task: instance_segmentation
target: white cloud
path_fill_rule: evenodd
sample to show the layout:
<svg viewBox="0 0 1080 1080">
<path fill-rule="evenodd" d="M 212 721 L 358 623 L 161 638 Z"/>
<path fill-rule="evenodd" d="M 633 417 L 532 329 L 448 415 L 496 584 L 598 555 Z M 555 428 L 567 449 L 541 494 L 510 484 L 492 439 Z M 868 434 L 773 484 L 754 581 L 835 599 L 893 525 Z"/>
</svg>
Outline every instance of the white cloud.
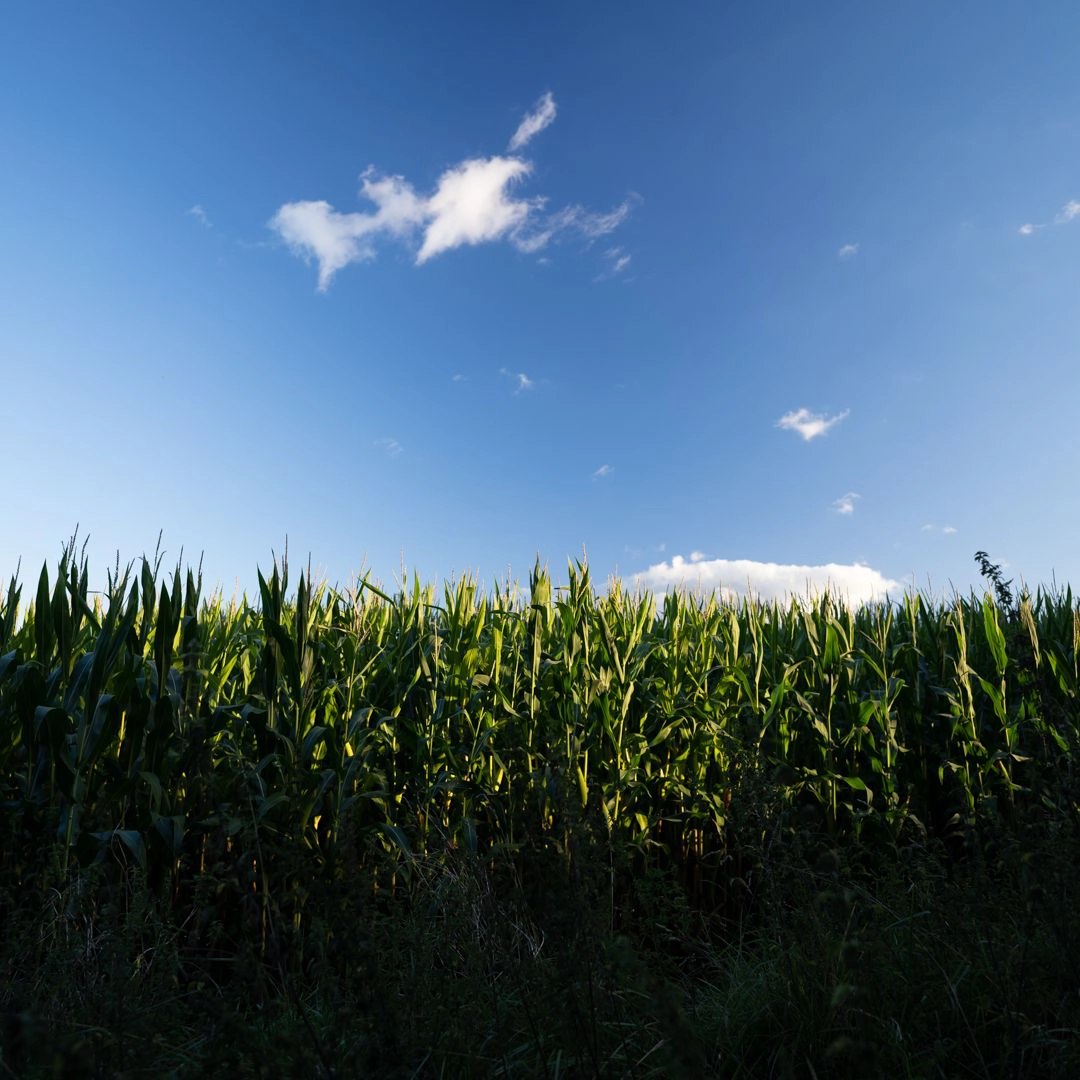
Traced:
<svg viewBox="0 0 1080 1080">
<path fill-rule="evenodd" d="M 861 563 L 847 564 L 802 565 L 719 559 L 688 561 L 677 555 L 669 562 L 661 562 L 631 577 L 633 583 L 659 593 L 678 587 L 707 593 L 716 591 L 725 596 L 752 595 L 766 601 L 829 591 L 855 604 L 881 600 L 889 593 L 901 590 L 901 583 L 887 578 L 875 569 Z"/>
<path fill-rule="evenodd" d="M 550 125 L 555 119 L 557 112 L 557 108 L 552 92 L 546 92 L 538 101 L 533 111 L 525 115 L 510 141 L 508 149 L 512 152 L 516 151 L 523 147 L 534 137 Z"/>
<path fill-rule="evenodd" d="M 531 165 L 519 159 L 496 157 L 467 161 L 443 174 L 436 191 L 426 205 L 430 220 L 416 262 L 421 264 L 437 254 L 465 244 L 472 245 L 501 238 L 524 223 L 535 203 L 508 198 L 508 186 L 531 171 Z"/>
<path fill-rule="evenodd" d="M 706 558 L 705 553 L 695 550 L 690 553 L 689 560 L 695 564 L 703 562 Z"/>
<path fill-rule="evenodd" d="M 608 464 L 603 464 L 592 473 L 593 478 L 603 478 L 609 476 L 614 470 L 612 466 Z"/>
<path fill-rule="evenodd" d="M 832 507 L 838 514 L 845 515 L 850 515 L 854 513 L 854 502 L 862 497 L 856 492 L 847 492 L 832 503 Z"/>
<path fill-rule="evenodd" d="M 212 228 L 213 226 L 205 210 L 201 204 L 195 204 L 186 211 L 187 214 L 194 217 L 206 228 Z"/>
<path fill-rule="evenodd" d="M 950 525 L 945 525 L 942 530 L 944 534 L 949 535 L 956 534 L 958 530 L 954 527 Z"/>
<path fill-rule="evenodd" d="M 452 377 L 451 381 L 456 382 L 460 382 L 467 381 L 467 377 L 461 373 L 455 373 Z"/>
<path fill-rule="evenodd" d="M 589 243 L 616 230 L 628 216 L 637 196 L 632 196 L 605 214 L 574 204 L 548 214 L 544 197 L 514 198 L 511 189 L 532 174 L 532 164 L 517 155 L 469 158 L 443 172 L 432 194 L 421 195 L 401 176 L 379 176 L 371 167 L 362 174 L 360 196 L 374 205 L 374 211 L 341 213 L 325 200 L 300 200 L 283 204 L 268 223 L 298 256 L 318 263 L 319 289 L 324 292 L 337 272 L 351 263 L 374 259 L 378 242 L 393 238 L 415 250 L 417 266 L 440 254 L 462 246 L 509 240 L 520 252 L 533 254 L 564 235 L 575 236 Z M 519 149 L 556 118 L 555 100 L 549 92 L 523 121 L 511 142 L 511 150 Z M 621 264 L 613 272 L 624 270 L 630 258 L 620 253 Z"/>
<path fill-rule="evenodd" d="M 956 534 L 958 530 L 954 526 L 946 525 L 940 528 L 936 524 L 929 523 L 921 526 L 921 532 L 940 532 L 946 535 L 952 535 Z"/>
<path fill-rule="evenodd" d="M 390 456 L 396 456 L 402 452 L 403 448 L 398 440 L 392 437 L 385 437 L 376 440 L 374 444 L 380 447 Z"/>
<path fill-rule="evenodd" d="M 1017 230 L 1020 235 L 1025 236 L 1030 236 L 1039 228 L 1044 227 L 1041 225 L 1037 225 L 1030 223 L 1026 223 Z"/>
<path fill-rule="evenodd" d="M 936 530 L 936 526 L 932 524 L 928 523 L 921 526 L 921 531 L 926 532 L 931 532 Z"/>
<path fill-rule="evenodd" d="M 278 210 L 270 224 L 297 253 L 306 258 L 314 256 L 319 264 L 319 289 L 325 291 L 335 273 L 350 263 L 375 258 L 374 237 L 382 233 L 405 239 L 429 217 L 425 203 L 402 177 L 377 177 L 370 167 L 361 175 L 361 194 L 377 206 L 374 213 L 340 213 L 324 200 L 287 203 Z"/>
<path fill-rule="evenodd" d="M 352 214 L 340 214 L 326 201 L 306 201 L 284 204 L 269 223 L 295 252 L 306 259 L 314 255 L 319 268 L 319 290 L 325 291 L 334 273 L 350 263 L 374 257 L 374 247 L 363 238 L 372 231 L 369 223 L 374 215 Z"/>
<path fill-rule="evenodd" d="M 1055 224 L 1066 224 L 1080 217 L 1080 202 L 1073 200 L 1069 200 L 1063 207 L 1059 213 L 1055 217 Z"/>
<path fill-rule="evenodd" d="M 859 243 L 847 243 L 840 247 L 837 253 L 837 257 L 842 261 L 846 261 L 852 258 L 858 253 L 859 247 Z"/>
<path fill-rule="evenodd" d="M 783 429 L 797 432 L 804 440 L 808 441 L 826 433 L 850 414 L 850 410 L 846 410 L 832 417 L 827 418 L 822 414 L 811 413 L 807 408 L 802 408 L 787 413 L 777 421 L 775 426 Z"/>
</svg>

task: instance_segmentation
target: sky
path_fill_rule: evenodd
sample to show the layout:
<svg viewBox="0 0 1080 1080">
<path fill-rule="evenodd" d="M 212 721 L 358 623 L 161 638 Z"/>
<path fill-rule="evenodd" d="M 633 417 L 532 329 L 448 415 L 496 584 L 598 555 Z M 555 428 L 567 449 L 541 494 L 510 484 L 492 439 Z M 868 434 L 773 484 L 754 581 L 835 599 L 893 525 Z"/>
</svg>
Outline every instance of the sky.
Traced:
<svg viewBox="0 0 1080 1080">
<path fill-rule="evenodd" d="M 565 580 L 567 560 L 587 558 L 593 576 L 663 589 L 681 584 L 771 596 L 829 582 L 856 601 L 898 594 L 911 584 L 940 596 L 979 584 L 976 549 L 1028 584 L 1080 582 L 1077 409 L 1080 335 L 1080 6 L 1072 2 L 830 3 L 350 4 L 65 2 L 8 4 L 0 18 L 0 443 L 6 483 L 0 511 L 0 577 L 32 581 L 78 526 L 94 571 L 153 552 L 160 532 L 166 565 L 202 562 L 208 584 L 249 590 L 276 552 L 342 586 L 364 571 L 385 585 L 474 574 L 484 583 L 526 579 L 537 557 Z"/>
</svg>

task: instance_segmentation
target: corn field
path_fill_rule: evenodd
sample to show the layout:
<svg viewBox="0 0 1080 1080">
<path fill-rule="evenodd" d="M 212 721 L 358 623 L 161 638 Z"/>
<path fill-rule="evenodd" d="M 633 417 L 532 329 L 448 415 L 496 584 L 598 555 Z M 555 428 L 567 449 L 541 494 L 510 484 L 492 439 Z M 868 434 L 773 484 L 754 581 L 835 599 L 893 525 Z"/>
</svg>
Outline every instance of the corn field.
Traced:
<svg viewBox="0 0 1080 1080">
<path fill-rule="evenodd" d="M 455 850 L 511 858 L 538 846 L 571 858 L 571 827 L 583 821 L 642 868 L 660 866 L 677 873 L 697 905 L 718 912 L 747 873 L 745 852 L 768 845 L 770 831 L 811 815 L 830 836 L 868 844 L 957 843 L 980 821 L 1023 812 L 1057 820 L 1077 815 L 1076 755 L 1080 737 L 1080 612 L 1070 592 L 1025 594 L 1007 608 L 987 594 L 934 603 L 913 592 L 897 603 L 850 608 L 829 597 L 783 604 L 629 594 L 616 584 L 598 593 L 584 564 L 570 565 L 563 587 L 537 566 L 526 590 L 497 586 L 486 596 L 468 578 L 436 588 L 418 583 L 391 597 L 364 580 L 348 593 L 301 578 L 291 595 L 287 561 L 260 578 L 258 604 L 201 595 L 201 576 L 149 564 L 110 574 L 102 596 L 88 593 L 86 564 L 68 546 L 52 578 L 45 567 L 30 602 L 15 578 L 0 598 L 0 894 L 69 880 L 91 866 L 122 880 L 145 879 L 183 913 L 212 867 L 234 867 L 238 892 L 302 927 L 305 890 L 347 860 L 370 867 L 373 890 L 407 889 L 414 868 Z M 754 784 L 770 793 L 771 816 L 751 815 L 741 800 Z"/>
</svg>

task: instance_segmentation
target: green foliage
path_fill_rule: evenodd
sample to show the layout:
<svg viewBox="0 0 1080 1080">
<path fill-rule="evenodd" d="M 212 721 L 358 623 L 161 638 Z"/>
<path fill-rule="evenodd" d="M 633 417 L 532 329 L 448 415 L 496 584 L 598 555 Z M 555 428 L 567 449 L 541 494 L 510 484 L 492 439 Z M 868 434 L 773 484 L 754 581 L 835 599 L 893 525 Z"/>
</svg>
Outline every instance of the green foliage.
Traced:
<svg viewBox="0 0 1080 1080">
<path fill-rule="evenodd" d="M 350 921 L 403 934 L 399 913 L 410 912 L 408 950 L 429 949 L 421 967 L 458 970 L 479 997 L 512 984 L 509 1026 L 486 1031 L 487 1063 L 507 1075 L 695 1075 L 706 1052 L 681 979 L 642 944 L 643 882 L 666 882 L 665 926 L 677 910 L 700 930 L 671 932 L 670 941 L 736 940 L 776 904 L 777 867 L 811 830 L 829 850 L 897 861 L 907 851 L 929 852 L 950 875 L 969 863 L 991 832 L 1031 827 L 1063 837 L 1076 829 L 1080 614 L 1070 592 L 1003 595 L 1009 584 L 990 574 L 997 595 L 847 608 L 831 597 L 785 604 L 670 597 L 594 589 L 585 563 L 572 564 L 561 587 L 537 564 L 526 591 L 503 585 L 485 596 L 469 578 L 434 588 L 416 580 L 391 597 L 365 579 L 346 592 L 314 582 L 308 569 L 290 594 L 287 559 L 258 577 L 259 603 L 203 596 L 201 573 L 161 571 L 160 558 L 110 573 L 104 595 L 92 598 L 72 540 L 53 578 L 44 567 L 28 608 L 16 578 L 0 597 L 0 915 L 9 921 L 56 894 L 70 899 L 71 918 L 125 937 L 129 911 L 150 903 L 179 973 L 204 990 L 250 968 L 254 998 L 285 1010 L 313 1061 L 343 1054 L 298 995 L 315 972 L 333 970 L 350 1002 L 374 961 L 344 945 Z M 505 940 L 480 935 L 422 938 L 442 903 L 459 919 L 498 928 Z M 570 1014 L 530 1027 L 536 986 L 571 987 Z M 800 984 L 773 967 L 767 950 L 752 961 L 766 998 Z M 615 1035 L 631 1016 L 668 1049 L 623 1046 Z M 529 953 L 540 940 L 563 942 L 562 969 Z M 818 1020 L 832 1015 L 816 996 L 798 1007 Z M 634 992 L 663 1003 L 644 1020 Z M 602 970 L 610 995 L 597 1007 Z M 548 1045 L 553 1028 L 571 1035 Z"/>
<path fill-rule="evenodd" d="M 20 592 L 13 582 L 0 607 L 0 769 L 6 881 L 41 877 L 40 852 L 55 838 L 66 872 L 91 865 L 135 866 L 180 898 L 210 860 L 252 852 L 256 829 L 273 853 L 288 843 L 307 860 L 296 881 L 334 871 L 346 833 L 382 887 L 407 883 L 414 859 L 445 850 L 512 851 L 529 842 L 566 853 L 566 806 L 636 852 L 639 866 L 676 869 L 706 909 L 725 906 L 738 856 L 757 826 L 741 823 L 737 794 L 756 775 L 775 779 L 779 811 L 813 804 L 834 836 L 963 835 L 985 810 L 1000 815 L 1024 806 L 1073 815 L 1067 798 L 1077 742 L 1079 616 L 1071 596 L 1042 593 L 1009 607 L 976 596 L 935 607 L 914 593 L 900 604 L 847 609 L 828 596 L 787 605 L 669 596 L 660 613 L 652 596 L 593 590 L 585 564 L 571 565 L 561 588 L 537 565 L 527 595 L 506 587 L 485 598 L 468 578 L 445 586 L 441 596 L 418 581 L 391 599 L 364 581 L 348 594 L 303 576 L 291 598 L 287 561 L 259 577 L 260 605 L 201 598 L 201 575 L 160 574 L 159 561 L 110 575 L 105 598 L 88 604 L 86 564 L 75 561 L 72 543 L 63 552 L 54 585 L 43 567 L 33 605 L 16 618 Z M 301 921 L 304 907 L 288 883 L 281 899 Z M 255 866 L 257 890 L 271 867 Z"/>
</svg>

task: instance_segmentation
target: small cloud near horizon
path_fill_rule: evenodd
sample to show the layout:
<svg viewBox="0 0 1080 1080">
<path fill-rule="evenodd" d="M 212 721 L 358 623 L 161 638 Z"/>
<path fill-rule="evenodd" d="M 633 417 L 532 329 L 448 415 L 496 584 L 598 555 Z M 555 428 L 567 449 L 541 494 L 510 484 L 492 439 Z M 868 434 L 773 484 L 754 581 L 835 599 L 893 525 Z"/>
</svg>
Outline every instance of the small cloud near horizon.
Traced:
<svg viewBox="0 0 1080 1080">
<path fill-rule="evenodd" d="M 860 499 L 861 497 L 858 493 L 849 491 L 832 503 L 832 507 L 837 514 L 844 515 L 853 515 L 855 508 L 855 501 Z"/>
<path fill-rule="evenodd" d="M 603 478 L 609 476 L 614 470 L 613 466 L 606 463 L 602 465 L 592 473 L 592 477 L 595 479 Z"/>
<path fill-rule="evenodd" d="M 827 433 L 830 429 L 850 415 L 850 408 L 832 417 L 827 417 L 823 414 L 811 413 L 807 408 L 800 408 L 787 413 L 776 422 L 775 426 L 782 429 L 796 431 L 806 442 Z"/>
</svg>

